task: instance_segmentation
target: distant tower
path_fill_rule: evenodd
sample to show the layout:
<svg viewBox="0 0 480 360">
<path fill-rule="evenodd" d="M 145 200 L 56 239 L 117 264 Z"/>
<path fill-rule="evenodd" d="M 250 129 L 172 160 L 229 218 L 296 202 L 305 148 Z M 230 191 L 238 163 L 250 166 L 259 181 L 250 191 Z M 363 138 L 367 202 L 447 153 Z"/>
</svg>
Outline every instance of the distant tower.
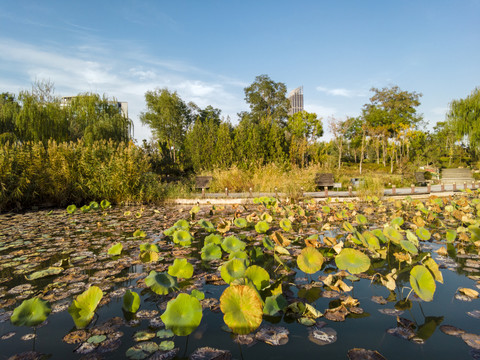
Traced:
<svg viewBox="0 0 480 360">
<path fill-rule="evenodd" d="M 304 110 L 303 88 L 303 86 L 301 86 L 289 92 L 288 98 L 290 101 L 290 108 L 288 114 L 288 115 L 292 115 L 296 113 Z"/>
</svg>

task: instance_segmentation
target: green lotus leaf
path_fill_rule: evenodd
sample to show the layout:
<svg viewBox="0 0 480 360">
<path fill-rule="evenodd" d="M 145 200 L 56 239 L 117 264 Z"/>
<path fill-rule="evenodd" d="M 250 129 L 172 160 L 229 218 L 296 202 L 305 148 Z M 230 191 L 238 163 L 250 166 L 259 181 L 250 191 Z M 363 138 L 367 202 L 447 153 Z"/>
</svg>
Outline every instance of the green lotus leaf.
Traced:
<svg viewBox="0 0 480 360">
<path fill-rule="evenodd" d="M 195 297 L 196 298 L 201 301 L 201 300 L 205 299 L 205 294 L 203 292 L 196 289 L 194 289 L 191 291 L 191 295 Z"/>
<path fill-rule="evenodd" d="M 448 243 L 453 243 L 455 240 L 457 236 L 457 232 L 456 231 L 452 229 L 448 229 L 446 232 L 446 239 Z"/>
<path fill-rule="evenodd" d="M 219 259 L 222 257 L 222 252 L 221 248 L 213 243 L 209 243 L 204 246 L 201 250 L 201 256 L 202 260 L 207 261 Z"/>
<path fill-rule="evenodd" d="M 79 209 L 84 213 L 89 212 L 91 210 L 90 206 L 86 205 L 83 206 Z"/>
<path fill-rule="evenodd" d="M 213 232 L 215 231 L 215 227 L 212 222 L 211 222 L 207 220 L 203 219 L 199 221 L 198 220 L 198 224 L 205 230 L 209 232 Z"/>
<path fill-rule="evenodd" d="M 184 219 L 179 219 L 174 225 L 175 227 L 180 228 L 184 230 L 188 230 L 190 229 L 190 225 L 188 221 Z"/>
<path fill-rule="evenodd" d="M 399 227 L 403 225 L 404 223 L 404 219 L 401 217 L 397 217 L 391 220 L 391 225 L 393 225 Z"/>
<path fill-rule="evenodd" d="M 443 276 L 440 270 L 438 265 L 433 258 L 429 258 L 425 260 L 424 259 L 423 263 L 431 272 L 433 275 L 435 280 L 441 283 L 443 283 Z"/>
<path fill-rule="evenodd" d="M 431 236 L 430 232 L 426 229 L 423 227 L 419 227 L 416 231 L 416 235 L 422 240 L 426 241 L 430 240 Z"/>
<path fill-rule="evenodd" d="M 190 212 L 189 210 L 190 214 L 196 214 L 200 211 L 200 207 L 198 205 L 194 205 L 190 210 Z"/>
<path fill-rule="evenodd" d="M 122 251 L 123 247 L 124 246 L 120 243 L 117 243 L 113 245 L 108 249 L 108 254 L 111 255 L 115 256 L 116 255 L 120 255 Z"/>
<path fill-rule="evenodd" d="M 371 232 L 367 230 L 368 231 L 364 231 L 362 235 L 365 240 L 367 244 L 370 249 L 377 250 L 381 248 L 379 241 L 379 239 Z"/>
<path fill-rule="evenodd" d="M 421 265 L 417 265 L 410 271 L 410 283 L 413 289 L 418 296 L 423 300 L 428 302 L 433 300 L 434 293 L 436 289 L 435 281 L 431 273 L 425 266 Z"/>
<path fill-rule="evenodd" d="M 324 205 L 323 207 L 322 205 L 322 210 L 325 214 L 329 214 L 331 212 L 331 208 L 328 206 Z"/>
<path fill-rule="evenodd" d="M 91 201 L 89 205 L 90 208 L 94 210 L 98 210 L 100 206 L 99 205 L 96 201 Z"/>
<path fill-rule="evenodd" d="M 287 307 L 288 303 L 282 294 L 276 294 L 278 295 L 273 295 L 266 298 L 265 301 L 265 305 L 263 309 L 263 313 L 266 315 L 272 316 L 276 315 L 279 311 L 282 311 Z"/>
<path fill-rule="evenodd" d="M 388 241 L 384 234 L 383 233 L 381 229 L 375 229 L 370 231 L 374 234 L 378 239 L 384 243 L 386 243 Z"/>
<path fill-rule="evenodd" d="M 181 229 L 180 230 L 176 230 L 173 235 L 173 242 L 182 246 L 190 246 L 192 241 L 192 236 L 189 231 Z"/>
<path fill-rule="evenodd" d="M 127 289 L 123 297 L 123 304 L 122 308 L 126 311 L 132 313 L 136 313 L 140 306 L 140 297 L 136 292 L 132 291 L 129 289 Z"/>
<path fill-rule="evenodd" d="M 290 253 L 286 248 L 282 246 L 277 245 L 274 247 L 274 251 L 279 254 L 284 255 L 288 255 L 286 256 L 290 255 Z"/>
<path fill-rule="evenodd" d="M 173 263 L 173 264 L 169 266 L 168 270 L 168 274 L 172 276 L 174 276 L 178 278 L 188 279 L 192 277 L 193 275 L 194 269 L 192 264 L 188 263 L 187 259 L 182 259 L 176 258 Z"/>
<path fill-rule="evenodd" d="M 174 333 L 169 329 L 162 329 L 157 332 L 156 335 L 158 338 L 163 339 L 170 338 L 174 336 Z"/>
<path fill-rule="evenodd" d="M 111 203 L 107 200 L 102 200 L 100 203 L 101 208 L 104 210 L 105 210 L 111 207 Z"/>
<path fill-rule="evenodd" d="M 220 269 L 221 275 L 221 276 L 225 282 L 229 284 L 234 280 L 240 278 L 244 276 L 246 270 L 244 261 L 237 259 L 233 259 L 223 264 Z"/>
<path fill-rule="evenodd" d="M 415 245 L 411 242 L 407 240 L 401 240 L 400 242 L 401 248 L 415 255 L 418 254 L 418 250 Z"/>
<path fill-rule="evenodd" d="M 147 341 L 154 338 L 156 334 L 152 332 L 148 331 L 137 331 L 133 336 L 134 341 L 138 342 L 143 341 Z"/>
<path fill-rule="evenodd" d="M 139 230 L 137 230 L 133 233 L 133 237 L 139 237 L 144 238 L 146 237 L 146 233 L 144 231 L 137 229 Z"/>
<path fill-rule="evenodd" d="M 96 286 L 92 286 L 78 296 L 71 304 L 68 309 L 68 311 L 72 317 L 77 328 L 80 329 L 85 328 L 89 324 L 93 317 L 96 309 L 99 303 L 103 296 L 102 290 Z"/>
<path fill-rule="evenodd" d="M 273 221 L 273 217 L 268 213 L 266 212 L 262 214 L 261 213 L 260 219 L 269 223 Z"/>
<path fill-rule="evenodd" d="M 324 262 L 324 258 L 322 254 L 317 250 L 313 247 L 308 246 L 302 249 L 301 253 L 297 257 L 297 264 L 299 269 L 304 272 L 308 274 L 312 274 L 320 270 Z"/>
<path fill-rule="evenodd" d="M 142 342 L 138 344 L 137 344 L 132 347 L 129 348 L 126 352 L 126 356 L 128 359 L 135 360 L 141 360 L 146 358 L 159 349 L 158 345 L 154 342 Z"/>
<path fill-rule="evenodd" d="M 275 243 L 271 240 L 269 236 L 264 236 L 263 240 L 262 241 L 264 247 L 268 250 L 274 250 L 275 246 Z"/>
<path fill-rule="evenodd" d="M 287 232 L 291 231 L 292 227 L 292 224 L 290 220 L 286 218 L 283 219 L 279 221 L 281 222 L 279 224 L 282 229 L 286 232 Z"/>
<path fill-rule="evenodd" d="M 356 274 L 364 272 L 368 270 L 371 264 L 369 257 L 360 251 L 355 249 L 349 248 L 344 248 L 335 258 L 335 262 L 339 270 L 347 270 L 352 274 Z"/>
<path fill-rule="evenodd" d="M 244 261 L 246 265 L 247 264 L 249 263 L 249 258 L 247 252 L 243 250 L 239 250 L 229 254 L 229 260 L 236 259 L 237 259 Z"/>
<path fill-rule="evenodd" d="M 215 234 L 211 234 L 207 236 L 206 236 L 204 240 L 204 245 L 206 245 L 212 243 L 218 245 L 219 245 L 222 243 L 223 239 L 221 235 Z"/>
<path fill-rule="evenodd" d="M 406 235 L 407 239 L 417 247 L 419 246 L 419 242 L 417 237 L 412 231 L 408 230 L 406 230 Z"/>
<path fill-rule="evenodd" d="M 232 234 L 231 236 L 225 237 L 221 245 L 223 250 L 229 253 L 241 250 L 244 250 L 246 246 L 246 243 L 242 241 Z"/>
<path fill-rule="evenodd" d="M 166 328 L 171 330 L 175 335 L 182 336 L 188 335 L 197 328 L 201 321 L 203 315 L 202 311 L 202 307 L 198 299 L 193 296 L 184 293 L 180 293 L 176 298 L 169 301 L 165 311 L 161 316 L 162 321 L 165 323 Z"/>
<path fill-rule="evenodd" d="M 166 351 L 168 351 L 174 349 L 175 345 L 176 344 L 172 341 L 161 341 L 159 345 L 159 350 Z"/>
<path fill-rule="evenodd" d="M 177 290 L 177 282 L 175 278 L 170 275 L 166 273 L 158 273 L 155 271 L 153 269 L 145 279 L 145 282 L 148 287 L 158 295 L 167 295 L 171 291 Z"/>
<path fill-rule="evenodd" d="M 240 228 L 244 228 L 248 226 L 248 223 L 246 219 L 244 218 L 236 218 L 234 221 L 234 225 Z"/>
<path fill-rule="evenodd" d="M 146 243 L 139 245 L 140 252 L 141 251 L 152 251 L 157 253 L 161 251 L 160 250 L 156 244 Z"/>
<path fill-rule="evenodd" d="M 396 229 L 395 228 L 391 226 L 388 226 L 383 229 L 383 233 L 387 239 L 398 245 L 400 245 L 400 241 L 404 239 L 403 235 Z"/>
<path fill-rule="evenodd" d="M 157 261 L 160 259 L 160 256 L 158 252 L 154 251 L 141 251 L 139 256 L 141 261 L 144 263 L 147 263 Z"/>
<path fill-rule="evenodd" d="M 259 221 L 255 226 L 255 231 L 256 229 L 257 233 L 266 233 L 269 229 L 270 228 L 267 222 L 265 221 Z"/>
<path fill-rule="evenodd" d="M 49 276 L 53 275 L 57 275 L 64 271 L 65 270 L 61 267 L 48 267 L 48 268 L 41 270 L 25 276 L 26 279 L 30 281 Z"/>
<path fill-rule="evenodd" d="M 366 225 L 368 222 L 367 218 L 363 215 L 361 214 L 357 214 L 356 216 L 356 220 L 358 224 L 362 225 Z"/>
<path fill-rule="evenodd" d="M 265 287 L 269 285 L 270 279 L 270 277 L 267 271 L 261 267 L 256 265 L 252 265 L 246 269 L 245 274 L 244 276 L 252 282 L 258 290 L 264 289 Z"/>
<path fill-rule="evenodd" d="M 344 222 L 342 227 L 343 227 L 344 230 L 350 233 L 352 233 L 356 230 L 355 229 L 352 225 L 352 224 L 348 222 Z"/>
<path fill-rule="evenodd" d="M 69 205 L 66 210 L 68 214 L 72 214 L 76 211 L 77 207 L 76 206 L 72 204 L 73 205 Z"/>
<path fill-rule="evenodd" d="M 14 309 L 10 319 L 11 323 L 16 326 L 25 326 L 32 327 L 40 324 L 46 320 L 48 316 L 51 312 L 51 308 L 49 304 L 45 301 L 39 298 L 35 297 L 35 298 L 24 300 L 19 306 Z"/>
<path fill-rule="evenodd" d="M 171 237 L 175 231 L 179 229 L 179 228 L 175 227 L 177 226 L 173 226 L 163 231 L 163 234 L 166 236 Z"/>
</svg>

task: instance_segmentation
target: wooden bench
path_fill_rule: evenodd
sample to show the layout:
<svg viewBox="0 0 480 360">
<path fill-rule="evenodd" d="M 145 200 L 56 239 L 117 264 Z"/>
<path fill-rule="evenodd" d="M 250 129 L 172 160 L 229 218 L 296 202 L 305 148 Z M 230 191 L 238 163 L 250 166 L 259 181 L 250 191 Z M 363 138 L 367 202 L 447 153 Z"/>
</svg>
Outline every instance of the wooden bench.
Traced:
<svg viewBox="0 0 480 360">
<path fill-rule="evenodd" d="M 315 177 L 315 183 L 316 187 L 318 187 L 322 189 L 325 187 L 333 187 L 335 183 L 334 182 L 334 177 L 332 173 L 317 173 Z"/>
<path fill-rule="evenodd" d="M 427 182 L 427 180 L 425 178 L 424 172 L 415 172 L 415 180 L 416 184 L 418 184 L 422 186 L 426 186 Z"/>
<path fill-rule="evenodd" d="M 210 184 L 213 178 L 212 176 L 196 176 L 195 183 L 195 188 L 198 189 L 208 189 L 210 188 Z"/>
</svg>

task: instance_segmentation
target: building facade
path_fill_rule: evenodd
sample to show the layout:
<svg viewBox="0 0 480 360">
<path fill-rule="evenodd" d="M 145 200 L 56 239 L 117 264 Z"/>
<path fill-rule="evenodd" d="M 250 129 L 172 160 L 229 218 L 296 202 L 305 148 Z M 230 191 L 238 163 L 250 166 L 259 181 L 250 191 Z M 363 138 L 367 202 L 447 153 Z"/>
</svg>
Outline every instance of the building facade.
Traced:
<svg viewBox="0 0 480 360">
<path fill-rule="evenodd" d="M 303 86 L 301 86 L 289 92 L 288 98 L 290 102 L 290 108 L 288 114 L 288 115 L 292 115 L 296 113 L 304 110 L 304 109 Z"/>
</svg>

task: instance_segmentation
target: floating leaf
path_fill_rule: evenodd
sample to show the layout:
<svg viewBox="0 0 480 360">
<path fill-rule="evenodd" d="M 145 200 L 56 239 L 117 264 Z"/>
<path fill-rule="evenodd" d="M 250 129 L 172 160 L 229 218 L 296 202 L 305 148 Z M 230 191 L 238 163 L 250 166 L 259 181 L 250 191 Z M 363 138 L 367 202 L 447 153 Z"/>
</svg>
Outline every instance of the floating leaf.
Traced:
<svg viewBox="0 0 480 360">
<path fill-rule="evenodd" d="M 218 245 L 219 245 L 222 243 L 223 239 L 221 235 L 215 234 L 211 234 L 207 236 L 206 236 L 204 240 L 204 245 L 207 245 L 212 243 Z"/>
<path fill-rule="evenodd" d="M 94 344 L 98 344 L 106 340 L 107 337 L 104 335 L 95 335 L 88 338 L 87 342 L 90 343 Z"/>
<path fill-rule="evenodd" d="M 146 285 L 153 291 L 159 295 L 167 295 L 169 292 L 177 289 L 177 283 L 175 279 L 170 275 L 166 273 L 158 273 L 155 271 L 153 269 L 145 279 Z"/>
<path fill-rule="evenodd" d="M 139 230 L 137 230 L 133 233 L 133 237 L 139 237 L 144 238 L 146 237 L 146 233 L 144 231 L 137 229 Z"/>
<path fill-rule="evenodd" d="M 108 254 L 113 256 L 120 255 L 122 251 L 123 247 L 124 246 L 120 243 L 117 243 L 113 245 L 108 249 Z"/>
<path fill-rule="evenodd" d="M 222 257 L 222 252 L 221 248 L 213 243 L 209 243 L 204 246 L 201 250 L 201 256 L 202 260 L 207 261 L 219 259 Z"/>
<path fill-rule="evenodd" d="M 391 220 L 391 225 L 398 226 L 396 227 L 401 227 L 404 223 L 404 219 L 401 217 L 397 217 Z"/>
<path fill-rule="evenodd" d="M 475 290 L 468 288 L 460 288 L 457 290 L 470 298 L 474 299 L 479 297 L 479 293 Z"/>
<path fill-rule="evenodd" d="M 84 213 L 89 212 L 91 210 L 90 206 L 86 205 L 83 206 L 79 209 Z"/>
<path fill-rule="evenodd" d="M 187 259 L 181 258 L 183 259 L 176 258 L 171 266 L 169 266 L 168 270 L 168 274 L 174 276 L 178 278 L 188 279 L 192 277 L 193 275 L 194 269 L 192 264 L 188 263 Z"/>
<path fill-rule="evenodd" d="M 159 253 L 155 251 L 141 251 L 139 256 L 141 261 L 144 263 L 152 262 L 154 261 L 158 261 L 160 257 Z"/>
<path fill-rule="evenodd" d="M 234 280 L 237 279 L 242 278 L 244 275 L 246 270 L 245 266 L 244 261 L 237 259 L 233 259 L 223 264 L 220 269 L 221 276 L 223 280 L 229 284 L 230 283 Z"/>
<path fill-rule="evenodd" d="M 127 289 L 123 297 L 123 304 L 122 308 L 126 311 L 132 313 L 136 313 L 140 306 L 140 297 L 136 292 L 132 291 L 129 289 Z"/>
<path fill-rule="evenodd" d="M 203 219 L 204 220 L 200 220 L 198 223 L 202 228 L 209 232 L 213 232 L 215 231 L 215 227 L 212 222 L 211 222 L 207 220 Z"/>
<path fill-rule="evenodd" d="M 356 220 L 358 224 L 362 225 L 366 225 L 368 222 L 367 218 L 363 215 L 361 214 L 357 214 L 356 216 Z"/>
<path fill-rule="evenodd" d="M 159 345 L 159 350 L 166 351 L 168 351 L 174 349 L 175 345 L 176 344 L 172 341 L 161 341 Z"/>
<path fill-rule="evenodd" d="M 129 348 L 126 352 L 126 357 L 133 360 L 141 360 L 146 358 L 159 349 L 157 344 L 154 342 L 142 342 L 134 346 Z"/>
<path fill-rule="evenodd" d="M 225 237 L 221 245 L 224 251 L 228 252 L 229 253 L 241 250 L 244 250 L 246 246 L 246 243 L 242 241 L 232 234 L 231 236 Z"/>
<path fill-rule="evenodd" d="M 224 322 L 234 333 L 241 334 L 247 334 L 259 327 L 262 321 L 263 310 L 262 309 L 262 303 L 256 291 L 250 287 L 245 285 L 235 285 L 226 288 L 220 298 L 220 306 L 221 310 L 224 314 Z"/>
<path fill-rule="evenodd" d="M 245 274 L 244 276 L 252 282 L 259 291 L 269 285 L 270 277 L 267 271 L 261 267 L 256 265 L 252 265 L 246 269 Z"/>
<path fill-rule="evenodd" d="M 455 240 L 457 236 L 457 232 L 453 229 L 448 229 L 446 232 L 446 239 L 448 243 L 453 243 Z"/>
<path fill-rule="evenodd" d="M 400 242 L 401 248 L 415 255 L 418 254 L 418 250 L 415 245 L 411 242 L 407 240 L 401 240 Z"/>
<path fill-rule="evenodd" d="M 312 274 L 320 270 L 323 264 L 324 260 L 323 255 L 319 251 L 312 247 L 304 247 L 297 258 L 297 264 L 300 270 L 308 274 Z"/>
<path fill-rule="evenodd" d="M 361 348 L 356 348 L 349 350 L 347 354 L 349 359 L 350 360 L 386 360 L 379 352 L 371 350 L 369 350 Z"/>
<path fill-rule="evenodd" d="M 331 328 L 325 327 L 320 328 L 316 326 L 313 327 L 309 329 L 309 334 L 308 339 L 312 342 L 318 345 L 322 346 L 331 344 L 337 341 L 337 334 L 335 330 Z"/>
<path fill-rule="evenodd" d="M 417 265 L 410 271 L 410 283 L 412 287 L 415 292 L 422 300 L 427 301 L 432 301 L 433 297 L 436 287 L 434 278 L 430 272 L 425 266 L 421 265 Z"/>
<path fill-rule="evenodd" d="M 49 267 L 43 270 L 37 271 L 31 274 L 25 276 L 26 279 L 30 281 L 49 276 L 59 274 L 65 270 L 61 267 Z"/>
<path fill-rule="evenodd" d="M 344 248 L 335 258 L 335 262 L 337 266 L 340 270 L 347 270 L 352 274 L 356 274 L 364 272 L 368 270 L 370 266 L 370 261 L 369 257 L 360 251 L 355 249 L 349 248 Z"/>
<path fill-rule="evenodd" d="M 286 232 L 287 232 L 291 231 L 292 227 L 292 224 L 290 220 L 285 218 L 281 220 L 279 224 L 282 229 Z"/>
<path fill-rule="evenodd" d="M 146 243 L 144 243 L 139 246 L 140 251 L 150 251 L 158 253 L 160 250 L 156 244 Z"/>
<path fill-rule="evenodd" d="M 72 214 L 76 211 L 77 207 L 76 206 L 72 204 L 73 205 L 69 205 L 66 210 L 68 214 Z"/>
<path fill-rule="evenodd" d="M 157 332 L 156 336 L 161 339 L 170 338 L 174 336 L 174 333 L 169 329 L 162 329 Z"/>
<path fill-rule="evenodd" d="M 51 312 L 51 308 L 49 304 L 45 301 L 36 297 L 31 299 L 25 300 L 17 307 L 14 309 L 10 319 L 13 325 L 18 326 L 25 326 L 32 327 L 40 324 L 46 320 L 48 316 Z"/>
<path fill-rule="evenodd" d="M 260 217 L 260 219 L 269 223 L 273 221 L 273 217 L 268 213 L 267 212 L 263 213 Z"/>
<path fill-rule="evenodd" d="M 277 315 L 276 314 L 280 311 L 282 311 L 287 307 L 288 303 L 282 294 L 276 294 L 278 295 L 273 295 L 266 298 L 265 303 L 265 305 L 263 309 L 264 314 L 271 316 Z"/>
<path fill-rule="evenodd" d="M 356 230 L 355 229 L 352 225 L 352 224 L 348 222 L 344 222 L 342 227 L 343 227 L 344 230 L 350 233 L 352 233 Z"/>
<path fill-rule="evenodd" d="M 78 296 L 71 304 L 68 309 L 68 311 L 72 317 L 77 328 L 80 329 L 85 328 L 90 322 L 94 315 L 96 309 L 99 303 L 103 296 L 102 290 L 96 286 L 92 286 Z"/>
<path fill-rule="evenodd" d="M 195 297 L 196 298 L 201 301 L 201 300 L 205 299 L 205 294 L 203 292 L 196 289 L 194 289 L 191 291 L 191 295 Z"/>
<path fill-rule="evenodd" d="M 255 231 L 256 229 L 257 233 L 266 233 L 269 229 L 270 228 L 267 222 L 265 221 L 259 221 L 255 226 Z"/>
<path fill-rule="evenodd" d="M 165 311 L 161 316 L 162 321 L 165 323 L 166 328 L 171 330 L 175 335 L 182 336 L 189 335 L 200 323 L 203 315 L 202 311 L 202 307 L 198 299 L 193 296 L 184 293 L 180 293 L 176 298 L 171 300 L 167 303 L 167 307 Z"/>
<path fill-rule="evenodd" d="M 111 207 L 111 203 L 107 200 L 102 200 L 100 203 L 101 208 L 104 210 L 105 210 Z"/>
<path fill-rule="evenodd" d="M 239 217 L 234 220 L 234 225 L 240 228 L 244 228 L 248 226 L 248 223 L 246 219 L 244 218 Z"/>
<path fill-rule="evenodd" d="M 192 237 L 189 231 L 181 229 L 180 230 L 176 230 L 173 234 L 173 242 L 182 246 L 189 246 L 191 245 Z"/>
<path fill-rule="evenodd" d="M 184 219 L 179 219 L 174 225 L 174 227 L 185 230 L 189 230 L 190 229 L 190 225 L 188 221 Z"/>
<path fill-rule="evenodd" d="M 426 229 L 423 227 L 419 227 L 416 231 L 416 235 L 422 240 L 426 241 L 430 240 L 431 236 L 430 232 Z"/>
<path fill-rule="evenodd" d="M 396 229 L 394 227 L 388 226 L 383 229 L 383 233 L 385 236 L 387 238 L 394 243 L 398 245 L 400 245 L 400 241 L 404 239 L 402 234 Z"/>
</svg>

